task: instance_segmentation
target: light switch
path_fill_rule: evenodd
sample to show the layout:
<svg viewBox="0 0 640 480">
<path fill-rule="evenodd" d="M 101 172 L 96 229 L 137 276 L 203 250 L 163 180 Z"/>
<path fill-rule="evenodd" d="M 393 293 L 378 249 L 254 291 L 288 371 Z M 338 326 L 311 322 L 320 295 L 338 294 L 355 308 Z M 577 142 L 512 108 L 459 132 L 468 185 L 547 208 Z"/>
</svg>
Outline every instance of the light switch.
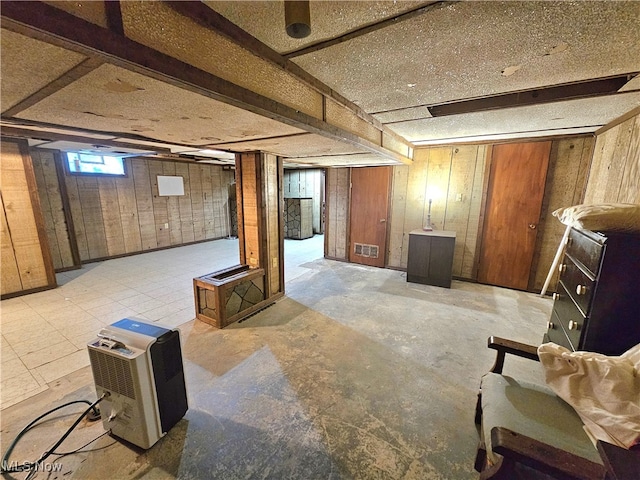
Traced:
<svg viewBox="0 0 640 480">
<path fill-rule="evenodd" d="M 456 196 L 456 202 L 462 202 L 463 198 L 463 194 L 462 193 L 458 193 Z"/>
</svg>

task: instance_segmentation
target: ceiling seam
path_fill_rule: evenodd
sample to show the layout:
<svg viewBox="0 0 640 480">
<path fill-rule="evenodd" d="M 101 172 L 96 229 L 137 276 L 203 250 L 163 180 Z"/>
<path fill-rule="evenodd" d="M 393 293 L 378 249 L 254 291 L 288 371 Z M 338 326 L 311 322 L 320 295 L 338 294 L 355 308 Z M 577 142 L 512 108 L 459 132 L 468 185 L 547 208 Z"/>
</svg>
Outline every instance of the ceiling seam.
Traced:
<svg viewBox="0 0 640 480">
<path fill-rule="evenodd" d="M 439 0 L 413 9 L 398 15 L 353 30 L 347 33 L 331 39 L 318 42 L 299 49 L 283 53 L 282 56 L 288 59 L 293 58 L 324 49 L 353 39 L 398 23 L 402 21 L 408 20 L 424 14 L 432 10 L 442 8 L 457 3 L 461 0 L 449 1 Z"/>
<path fill-rule="evenodd" d="M 281 135 L 267 136 L 258 138 L 250 139 L 246 139 L 234 141 L 214 142 L 207 144 L 213 146 L 222 146 L 232 144 L 236 144 L 249 143 L 257 141 L 269 140 L 274 139 L 285 139 L 293 137 L 296 137 L 313 134 L 310 132 L 300 132 L 302 133 L 285 134 Z"/>
<path fill-rule="evenodd" d="M 527 134 L 531 134 L 543 132 L 549 132 L 549 137 L 554 136 L 553 131 L 561 132 L 567 130 L 586 129 L 584 128 L 593 129 L 599 128 L 601 124 L 593 125 L 578 126 L 532 130 L 512 132 L 475 135 L 470 135 L 455 137 L 450 137 L 442 139 L 422 140 L 413 140 L 413 143 L 416 144 L 416 148 L 422 148 L 445 144 L 450 145 L 456 145 L 465 143 L 465 138 L 485 137 L 481 140 L 466 140 L 472 144 L 480 144 L 491 143 L 502 140 L 509 141 L 522 141 L 528 139 Z M 566 133 L 567 136 L 580 135 L 586 135 L 594 132 L 578 132 L 574 133 Z M 523 135 L 522 137 L 512 138 L 503 138 L 507 135 Z M 434 142 L 426 144 L 420 144 L 420 142 Z M 541 140 L 544 136 L 534 138 Z"/>
</svg>

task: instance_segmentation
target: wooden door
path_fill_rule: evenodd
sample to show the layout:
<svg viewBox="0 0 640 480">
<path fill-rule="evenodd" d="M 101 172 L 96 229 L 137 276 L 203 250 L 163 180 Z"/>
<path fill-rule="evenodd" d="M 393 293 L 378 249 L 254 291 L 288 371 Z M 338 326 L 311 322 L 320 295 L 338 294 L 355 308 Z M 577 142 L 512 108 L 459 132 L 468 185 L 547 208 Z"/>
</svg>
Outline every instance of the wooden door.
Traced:
<svg viewBox="0 0 640 480">
<path fill-rule="evenodd" d="M 543 199 L 551 142 L 535 142 L 498 145 L 493 147 L 486 207 L 478 274 L 478 282 L 523 290 L 527 290 L 536 240 L 538 223 Z"/>
<path fill-rule="evenodd" d="M 350 239 L 349 258 L 350 262 L 379 267 L 385 266 L 389 197 L 391 174 L 391 167 L 360 167 L 351 169 Z"/>
</svg>

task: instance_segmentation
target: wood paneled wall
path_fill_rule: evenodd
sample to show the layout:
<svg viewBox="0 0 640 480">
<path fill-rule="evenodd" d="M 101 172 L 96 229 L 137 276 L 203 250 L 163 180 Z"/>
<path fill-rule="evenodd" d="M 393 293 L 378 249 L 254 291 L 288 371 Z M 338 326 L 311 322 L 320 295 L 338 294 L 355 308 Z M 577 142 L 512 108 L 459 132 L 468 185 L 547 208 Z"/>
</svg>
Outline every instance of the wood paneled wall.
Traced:
<svg viewBox="0 0 640 480">
<path fill-rule="evenodd" d="M 453 270 L 454 277 L 475 280 L 486 190 L 491 144 L 422 148 L 415 151 L 413 164 L 409 166 L 396 166 L 393 173 L 391 211 L 389 226 L 389 246 L 388 267 L 406 269 L 407 264 L 409 231 L 424 227 L 427 215 L 427 192 L 436 186 L 439 191 L 432 204 L 432 222 L 439 230 L 452 230 L 457 233 Z M 541 289 L 564 231 L 564 226 L 551 214 L 556 208 L 581 203 L 593 147 L 593 136 L 580 136 L 553 141 L 537 238 L 529 286 L 534 291 Z M 347 259 L 349 211 L 349 168 L 327 170 L 327 209 L 326 256 L 330 258 Z"/>
<path fill-rule="evenodd" d="M 350 192 L 350 168 L 335 168 L 326 170 L 326 206 L 325 241 L 325 257 L 328 258 L 342 260 L 348 260 L 348 251 L 347 247 L 348 235 Z"/>
<path fill-rule="evenodd" d="M 468 146 L 452 146 L 415 150 L 414 163 L 410 166 L 402 166 L 394 167 L 392 198 L 392 215 L 390 227 L 389 258 L 389 267 L 406 268 L 407 264 L 409 232 L 423 227 L 426 222 L 428 210 L 428 195 L 433 195 L 431 214 L 431 222 L 435 229 L 456 231 L 456 246 L 454 255 L 453 276 L 467 278 L 475 278 L 474 268 L 477 249 L 487 146 L 470 145 Z M 432 190 L 436 190 L 437 194 L 431 194 Z"/>
<path fill-rule="evenodd" d="M 541 291 L 566 227 L 557 220 L 552 214 L 556 209 L 582 203 L 586 181 L 593 149 L 594 139 L 590 136 L 583 136 L 553 141 L 551 149 L 541 216 L 538 226 L 538 231 L 529 284 L 530 288 L 535 291 Z M 551 282 L 549 291 L 554 291 L 554 287 L 557 283 L 557 272 Z"/>
<path fill-rule="evenodd" d="M 50 250 L 54 267 L 57 271 L 71 268 L 76 265 L 63 204 L 63 194 L 59 180 L 58 169 L 62 167 L 53 150 L 31 149 L 30 152 L 37 184 L 39 197 Z"/>
<path fill-rule="evenodd" d="M 0 194 L 2 202 L 1 253 L 2 274 L 1 279 L 1 292 L 3 296 L 47 288 L 52 288 L 56 286 L 53 264 L 47 243 L 47 238 L 38 195 L 35 176 L 28 152 L 28 146 L 23 142 L 5 140 L 1 142 L 0 180 Z"/>
<path fill-rule="evenodd" d="M 71 175 L 65 172 L 64 179 L 80 260 L 87 261 L 218 238 L 229 235 L 228 186 L 233 182 L 234 172 L 215 165 L 147 159 L 140 157 L 126 159 L 127 177 L 104 177 Z M 38 172 L 40 197 L 48 201 L 50 214 L 46 215 L 49 230 L 55 232 L 58 242 L 51 242 L 52 251 L 68 260 L 63 239 L 63 221 L 58 200 L 60 193 L 55 187 L 57 181 L 53 164 L 53 153 L 35 149 L 32 154 Z M 185 196 L 158 196 L 157 175 L 181 175 L 184 180 Z"/>
<path fill-rule="evenodd" d="M 285 170 L 283 182 L 284 198 L 313 198 L 313 233 L 323 233 L 321 222 L 323 196 L 323 172 L 319 169 L 301 169 L 297 170 Z"/>
<path fill-rule="evenodd" d="M 640 109 L 636 109 L 631 117 L 597 134 L 592 164 L 587 183 L 584 203 L 633 203 L 640 204 Z"/>
</svg>

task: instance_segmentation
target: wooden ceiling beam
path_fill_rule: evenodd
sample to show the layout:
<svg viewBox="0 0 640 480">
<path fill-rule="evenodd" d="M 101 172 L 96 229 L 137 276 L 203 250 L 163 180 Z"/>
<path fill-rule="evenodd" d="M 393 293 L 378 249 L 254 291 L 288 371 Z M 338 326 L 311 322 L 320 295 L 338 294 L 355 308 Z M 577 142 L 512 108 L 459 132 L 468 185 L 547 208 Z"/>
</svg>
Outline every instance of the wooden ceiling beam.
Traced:
<svg viewBox="0 0 640 480">
<path fill-rule="evenodd" d="M 355 113 L 359 117 L 378 129 L 395 138 L 408 146 L 413 147 L 404 138 L 386 127 L 382 123 L 359 106 L 338 93 L 286 57 L 246 32 L 223 16 L 200 1 L 179 1 L 171 0 L 166 2 L 177 12 L 193 21 L 222 35 L 248 51 L 286 71 L 327 98 L 331 98 Z M 442 3 L 456 3 L 437 1 L 432 4 L 420 7 L 420 15 Z"/>
<path fill-rule="evenodd" d="M 111 30 L 101 27 L 42 2 L 36 1 L 25 2 L 4 0 L 0 11 L 3 28 L 74 51 L 155 79 L 166 83 L 304 130 L 361 147 L 371 152 L 401 163 L 411 163 L 411 158 L 390 150 L 350 132 L 275 101 L 209 73 L 154 49 L 133 41 Z"/>
<path fill-rule="evenodd" d="M 66 72 L 58 78 L 48 84 L 33 94 L 24 99 L 15 105 L 2 112 L 2 117 L 13 117 L 32 106 L 36 104 L 91 72 L 104 63 L 98 59 L 94 58 L 88 58 L 83 61 Z"/>
<path fill-rule="evenodd" d="M 609 77 L 588 80 L 559 85 L 554 85 L 538 88 L 473 99 L 451 102 L 428 106 L 428 110 L 433 117 L 461 114 L 515 107 L 535 105 L 546 103 L 601 96 L 614 94 L 634 76 L 639 72 L 632 73 Z"/>
</svg>

